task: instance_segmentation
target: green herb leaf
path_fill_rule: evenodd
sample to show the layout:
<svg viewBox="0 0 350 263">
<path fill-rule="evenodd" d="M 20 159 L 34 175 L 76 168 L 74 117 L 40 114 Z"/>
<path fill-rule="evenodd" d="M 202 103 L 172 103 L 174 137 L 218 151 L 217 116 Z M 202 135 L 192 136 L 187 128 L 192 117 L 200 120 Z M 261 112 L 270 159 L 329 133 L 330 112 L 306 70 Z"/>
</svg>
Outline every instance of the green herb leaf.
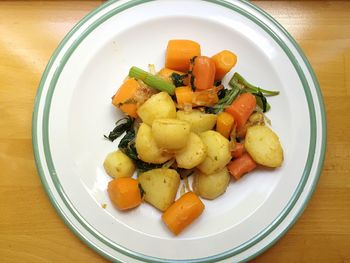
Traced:
<svg viewBox="0 0 350 263">
<path fill-rule="evenodd" d="M 256 97 L 257 106 L 262 109 L 263 113 L 269 111 L 270 107 L 270 105 L 267 101 L 266 96 L 274 96 L 279 94 L 279 91 L 273 91 L 265 90 L 259 87 L 257 87 L 251 84 L 240 75 L 239 73 L 235 72 L 229 83 L 230 86 L 240 86 L 242 90 L 242 94 L 244 92 L 248 92 L 252 94 Z"/>
<path fill-rule="evenodd" d="M 231 105 L 234 100 L 241 92 L 241 90 L 239 86 L 230 86 L 233 88 L 229 89 L 226 89 L 224 96 L 219 100 L 217 104 L 212 107 L 207 107 L 205 108 L 205 112 L 208 113 L 217 114 L 223 111 L 227 106 Z"/>
<path fill-rule="evenodd" d="M 184 79 L 186 79 L 188 75 L 189 74 L 180 74 L 173 72 L 175 73 L 172 73 L 170 77 L 173 83 L 176 87 L 185 86 L 184 81 Z"/>
<path fill-rule="evenodd" d="M 110 132 L 108 136 L 104 135 L 105 138 L 113 142 L 116 139 L 122 135 L 125 131 L 129 131 L 133 126 L 134 120 L 132 117 L 128 116 L 119 120 L 115 123 L 116 127 Z"/>
<path fill-rule="evenodd" d="M 268 103 L 266 98 L 263 93 L 259 90 L 257 91 L 259 92 L 253 93 L 252 93 L 256 98 L 257 105 L 261 108 L 264 113 L 268 111 L 270 109 L 270 105 Z"/>
<path fill-rule="evenodd" d="M 263 89 L 259 87 L 255 86 L 250 83 L 245 79 L 237 72 L 235 72 L 231 80 L 233 79 L 238 83 L 244 86 L 248 91 L 252 93 L 255 92 L 259 92 L 259 91 L 263 93 L 264 95 L 269 96 L 274 96 L 279 94 L 279 91 L 272 91 Z"/>
<path fill-rule="evenodd" d="M 214 82 L 214 86 L 218 87 L 219 86 L 223 83 L 222 82 L 221 80 L 217 80 Z"/>
<path fill-rule="evenodd" d="M 219 99 L 219 100 L 224 98 L 228 91 L 228 89 L 222 88 L 224 89 L 220 89 L 217 94 Z"/>
</svg>

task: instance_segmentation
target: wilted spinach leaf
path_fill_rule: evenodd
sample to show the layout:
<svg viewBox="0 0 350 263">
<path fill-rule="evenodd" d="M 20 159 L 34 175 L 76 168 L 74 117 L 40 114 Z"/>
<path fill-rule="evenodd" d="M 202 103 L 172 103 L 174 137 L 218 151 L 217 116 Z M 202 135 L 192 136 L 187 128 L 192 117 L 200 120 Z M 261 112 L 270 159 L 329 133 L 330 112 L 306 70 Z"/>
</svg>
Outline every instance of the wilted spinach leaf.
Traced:
<svg viewBox="0 0 350 263">
<path fill-rule="evenodd" d="M 128 116 L 119 120 L 115 123 L 116 127 L 110 132 L 108 136 L 104 135 L 105 138 L 113 142 L 113 141 L 119 137 L 125 132 L 130 130 L 134 128 L 133 127 L 134 120 L 132 117 Z"/>
</svg>

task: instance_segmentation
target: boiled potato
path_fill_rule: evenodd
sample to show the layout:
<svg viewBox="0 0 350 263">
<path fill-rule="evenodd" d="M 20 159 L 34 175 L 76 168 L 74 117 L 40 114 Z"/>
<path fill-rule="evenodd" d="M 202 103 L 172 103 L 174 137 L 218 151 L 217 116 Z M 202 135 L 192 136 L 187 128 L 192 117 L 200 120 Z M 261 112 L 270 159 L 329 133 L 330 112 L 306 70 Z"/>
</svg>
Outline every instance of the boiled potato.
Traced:
<svg viewBox="0 0 350 263">
<path fill-rule="evenodd" d="M 135 166 L 132 160 L 120 150 L 118 150 L 108 154 L 103 164 L 104 168 L 108 175 L 109 175 L 114 178 L 125 177 L 131 177 L 133 174 L 135 170 Z"/>
<path fill-rule="evenodd" d="M 198 165 L 197 167 L 202 173 L 209 174 L 213 173 L 224 168 L 231 159 L 231 154 L 229 148 L 229 141 L 219 133 L 215 131 L 210 130 L 200 134 L 200 137 L 207 148 L 207 153 L 206 157 L 203 162 Z"/>
<path fill-rule="evenodd" d="M 205 159 L 207 150 L 206 146 L 201 139 L 196 133 L 191 132 L 189 136 L 187 144 L 185 147 L 175 154 L 176 160 L 178 167 L 182 168 L 191 169 L 200 164 Z"/>
<path fill-rule="evenodd" d="M 246 150 L 254 160 L 256 163 L 269 167 L 278 167 L 282 165 L 283 159 L 283 151 L 278 137 L 269 127 L 265 126 L 252 126 L 247 129 L 244 145 Z"/>
<path fill-rule="evenodd" d="M 179 120 L 183 120 L 189 122 L 191 125 L 191 131 L 199 134 L 199 133 L 213 129 L 216 123 L 217 115 L 213 114 L 209 114 L 202 112 L 198 110 L 193 110 L 189 112 L 181 111 L 177 111 L 177 117 Z"/>
<path fill-rule="evenodd" d="M 199 172 L 196 173 L 194 177 L 193 184 L 193 189 L 195 193 L 202 197 L 206 199 L 210 199 L 211 200 L 216 198 L 221 195 L 225 192 L 230 180 L 230 175 L 226 167 L 221 170 L 217 172 L 210 174 L 206 174 Z"/>
<path fill-rule="evenodd" d="M 158 147 L 169 150 L 178 150 L 184 147 L 187 143 L 190 132 L 190 124 L 185 121 L 174 119 L 157 119 L 153 121 L 152 128 L 152 133 L 155 140 L 158 146 Z"/>
<path fill-rule="evenodd" d="M 172 154 L 162 151 L 157 145 L 152 134 L 152 130 L 151 127 L 144 123 L 142 123 L 139 128 L 136 136 L 135 145 L 138 156 L 141 160 L 145 162 L 158 164 L 163 163 L 167 161 L 173 157 Z"/>
<path fill-rule="evenodd" d="M 152 96 L 143 104 L 138 108 L 137 113 L 143 122 L 149 125 L 153 125 L 152 124 L 155 119 L 168 118 L 176 118 L 176 108 L 174 103 L 172 99 L 168 93 L 164 92 L 160 92 Z"/>
<path fill-rule="evenodd" d="M 145 201 L 162 211 L 164 211 L 174 202 L 176 195 L 180 182 L 180 177 L 176 170 L 163 168 L 156 169 L 150 170 L 141 174 L 138 178 L 139 183 L 140 183 L 143 190 L 145 191 L 144 195 Z"/>
</svg>

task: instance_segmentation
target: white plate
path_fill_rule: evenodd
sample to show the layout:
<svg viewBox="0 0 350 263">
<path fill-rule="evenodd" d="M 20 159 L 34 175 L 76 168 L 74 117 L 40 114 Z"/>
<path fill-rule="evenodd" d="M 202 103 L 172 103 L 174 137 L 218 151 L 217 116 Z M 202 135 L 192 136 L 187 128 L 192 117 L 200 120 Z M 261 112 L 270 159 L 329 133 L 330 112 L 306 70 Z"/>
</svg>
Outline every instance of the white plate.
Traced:
<svg viewBox="0 0 350 263">
<path fill-rule="evenodd" d="M 287 32 L 272 18 L 254 5 L 244 1 L 187 1 L 109 1 L 88 15 L 72 29 L 59 46 L 50 60 L 42 78 L 36 99 L 33 120 L 33 144 L 37 166 L 44 187 L 57 211 L 72 231 L 92 248 L 111 260 L 130 262 L 137 261 L 167 262 L 172 261 L 196 262 L 224 260 L 230 262 L 250 259 L 268 248 L 281 237 L 296 220 L 305 207 L 317 183 L 324 159 L 326 135 L 326 121 L 321 93 L 313 71 L 299 47 Z M 285 161 L 281 168 L 273 170 L 257 170 L 238 181 L 231 183 L 226 193 L 215 201 L 205 201 L 206 209 L 202 216 L 179 236 L 174 238 L 161 222 L 160 213 L 147 204 L 126 213 L 119 212 L 111 205 L 106 192 L 107 183 L 110 179 L 104 172 L 102 164 L 106 154 L 116 148 L 117 143 L 110 143 L 102 137 L 113 128 L 115 121 L 122 116 L 111 106 L 110 99 L 127 74 L 129 68 L 134 65 L 146 69 L 149 63 L 154 63 L 158 69 L 163 65 L 165 47 L 169 39 L 193 39 L 201 44 L 203 54 L 210 56 L 224 49 L 234 50 L 238 57 L 238 63 L 235 69 L 252 82 L 265 88 L 280 90 L 280 95 L 268 99 L 272 107 L 268 115 L 272 122 L 272 127 L 279 135 L 284 149 Z M 106 210 L 100 206 L 107 203 Z"/>
</svg>

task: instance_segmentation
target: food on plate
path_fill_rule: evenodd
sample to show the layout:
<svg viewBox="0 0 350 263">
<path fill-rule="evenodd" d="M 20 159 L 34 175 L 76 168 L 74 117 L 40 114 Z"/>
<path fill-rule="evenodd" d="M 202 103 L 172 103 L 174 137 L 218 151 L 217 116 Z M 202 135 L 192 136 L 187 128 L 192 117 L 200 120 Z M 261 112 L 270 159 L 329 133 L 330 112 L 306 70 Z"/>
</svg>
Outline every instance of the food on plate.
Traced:
<svg viewBox="0 0 350 263">
<path fill-rule="evenodd" d="M 107 191 L 111 201 L 118 210 L 126 210 L 137 207 L 144 201 L 163 213 L 161 217 L 166 225 L 173 234 L 177 235 L 185 229 L 202 214 L 205 207 L 203 202 L 210 202 L 220 196 L 225 197 L 224 193 L 229 190 L 229 185 L 248 173 L 262 166 L 277 168 L 283 164 L 283 150 L 279 139 L 269 126 L 270 122 L 265 115 L 271 107 L 267 100 L 268 96 L 279 95 L 278 91 L 265 90 L 250 83 L 237 72 L 230 74 L 237 62 L 237 56 L 230 50 L 219 50 L 211 56 L 201 53 L 201 46 L 196 41 L 175 39 L 168 42 L 164 63 L 158 73 L 154 64 L 149 64 L 149 71 L 144 70 L 135 66 L 131 67 L 125 80 L 112 98 L 112 104 L 127 116 L 116 122 L 115 127 L 105 138 L 113 142 L 119 138 L 116 151 L 107 155 L 103 165 L 107 174 L 114 178 L 108 185 Z"/>
<path fill-rule="evenodd" d="M 195 90 L 207 90 L 212 88 L 215 78 L 215 64 L 213 60 L 208 57 L 204 56 L 197 56 L 192 59 L 191 68 L 191 73 L 192 75 L 191 82 L 192 88 L 193 86 Z"/>
<path fill-rule="evenodd" d="M 236 65 L 237 61 L 237 57 L 235 54 L 228 50 L 223 50 L 211 57 L 211 58 L 215 64 L 215 80 L 220 80 Z"/>
<path fill-rule="evenodd" d="M 163 221 L 172 232 L 177 235 L 185 228 L 201 215 L 205 207 L 202 201 L 198 197 L 197 195 L 192 192 L 188 192 L 183 195 L 164 212 L 162 216 Z"/>
<path fill-rule="evenodd" d="M 244 144 L 247 151 L 256 163 L 269 167 L 278 167 L 282 165 L 283 159 L 283 151 L 278 137 L 269 127 L 265 126 L 256 125 L 248 128 L 247 131 Z"/>
<path fill-rule="evenodd" d="M 231 134 L 231 132 L 234 127 L 234 117 L 230 114 L 226 112 L 222 112 L 218 114 L 216 125 L 216 131 L 218 132 L 226 138 L 230 138 L 229 137 Z"/>
<path fill-rule="evenodd" d="M 190 169 L 194 168 L 204 161 L 206 157 L 207 153 L 207 148 L 200 137 L 200 136 L 195 133 L 191 132 L 188 138 L 188 140 L 186 146 L 176 153 L 175 155 L 177 166 L 180 168 Z"/>
<path fill-rule="evenodd" d="M 188 122 L 180 120 L 173 118 L 175 119 L 157 119 L 153 121 L 152 128 L 152 133 L 155 140 L 158 146 L 158 147 L 172 151 L 173 150 L 178 150 L 184 148 L 186 145 L 189 137 L 190 131 L 190 125 Z"/>
<path fill-rule="evenodd" d="M 168 118 L 176 118 L 176 107 L 174 102 L 167 92 L 161 92 L 152 96 L 143 104 L 138 108 L 137 113 L 143 123 L 145 123 L 149 125 L 153 125 L 152 124 L 155 119 Z"/>
<path fill-rule="evenodd" d="M 193 109 L 194 110 L 188 111 L 178 110 L 176 114 L 177 114 L 177 119 L 183 120 L 189 122 L 191 126 L 191 131 L 196 133 L 199 134 L 202 132 L 208 131 L 213 129 L 216 123 L 217 117 L 217 115 L 213 114 L 209 114 L 201 111 Z"/>
<path fill-rule="evenodd" d="M 241 156 L 243 155 L 241 154 L 243 154 L 245 150 L 244 145 L 243 143 L 235 142 L 235 144 L 234 145 L 232 150 L 231 148 L 231 155 L 233 158 L 237 158 Z"/>
<path fill-rule="evenodd" d="M 210 174 L 220 170 L 224 168 L 230 161 L 232 157 L 230 152 L 229 145 L 229 141 L 219 133 L 215 131 L 210 130 L 200 134 L 200 137 L 207 148 L 207 153 L 206 157 L 203 162 L 202 162 L 196 167 L 203 173 Z"/>
<path fill-rule="evenodd" d="M 169 40 L 166 51 L 165 63 L 165 67 L 175 70 L 179 71 L 183 71 L 185 72 L 189 70 L 190 66 L 190 61 L 195 57 L 201 55 L 201 50 L 200 46 L 197 42 L 190 40 L 185 40 L 181 39 L 179 40 Z"/>
<path fill-rule="evenodd" d="M 134 174 L 135 168 L 135 166 L 132 160 L 125 154 L 120 150 L 118 150 L 108 154 L 103 164 L 104 168 L 108 175 L 109 175 L 114 178 L 125 177 L 130 177 Z"/>
<path fill-rule="evenodd" d="M 193 91 L 192 87 L 188 86 L 180 86 L 176 88 L 175 87 L 175 92 L 177 104 L 178 108 L 185 109 L 194 106 L 211 106 L 215 105 L 218 101 L 217 88 L 211 88 L 206 90 L 200 91 Z"/>
<path fill-rule="evenodd" d="M 189 83 L 189 81 L 188 74 L 186 73 L 164 67 L 156 74 L 158 76 L 177 87 L 178 87 L 190 84 Z"/>
<path fill-rule="evenodd" d="M 139 184 L 137 180 L 132 178 L 127 178 L 116 178 L 109 182 L 107 191 L 112 202 L 119 210 L 127 210 L 138 206 L 142 203 L 141 193 L 139 188 Z"/>
<path fill-rule="evenodd" d="M 230 179 L 230 175 L 226 167 L 224 167 L 224 168 L 217 172 L 210 174 L 206 174 L 198 171 L 194 176 L 193 185 L 193 191 L 201 197 L 212 200 L 223 194 L 226 190 L 228 186 Z"/>
<path fill-rule="evenodd" d="M 236 123 L 237 129 L 239 130 L 246 123 L 250 116 L 254 111 L 256 107 L 256 99 L 254 95 L 250 93 L 244 93 L 240 95 L 239 95 L 237 99 L 235 99 L 233 103 L 227 108 L 226 107 L 226 112 L 232 115 Z"/>
<path fill-rule="evenodd" d="M 136 118 L 137 116 L 137 107 L 136 103 L 126 103 L 129 102 L 127 101 L 132 102 L 133 98 L 135 95 L 140 86 L 138 82 L 135 79 L 131 78 L 125 81 L 121 86 L 113 97 L 112 100 L 112 104 L 119 108 L 126 114 L 132 117 Z"/>
<path fill-rule="evenodd" d="M 180 177 L 176 170 L 172 169 L 162 168 L 157 169 L 153 169 L 143 173 L 137 178 L 144 192 L 144 197 L 145 201 L 149 203 L 161 211 L 165 211 L 174 201 L 179 187 L 180 181 Z"/>
<path fill-rule="evenodd" d="M 256 163 L 251 157 L 248 153 L 243 153 L 240 157 L 236 158 L 229 163 L 227 167 L 229 170 L 231 174 L 236 180 L 240 179 L 243 175 L 255 169 L 257 165 Z"/>
<path fill-rule="evenodd" d="M 137 133 L 135 142 L 135 146 L 138 156 L 142 161 L 150 163 L 159 164 L 163 163 L 171 159 L 172 158 L 172 154 L 168 152 L 163 151 L 161 148 L 159 148 L 154 138 L 151 127 L 145 123 L 142 123 L 139 128 Z"/>
</svg>

